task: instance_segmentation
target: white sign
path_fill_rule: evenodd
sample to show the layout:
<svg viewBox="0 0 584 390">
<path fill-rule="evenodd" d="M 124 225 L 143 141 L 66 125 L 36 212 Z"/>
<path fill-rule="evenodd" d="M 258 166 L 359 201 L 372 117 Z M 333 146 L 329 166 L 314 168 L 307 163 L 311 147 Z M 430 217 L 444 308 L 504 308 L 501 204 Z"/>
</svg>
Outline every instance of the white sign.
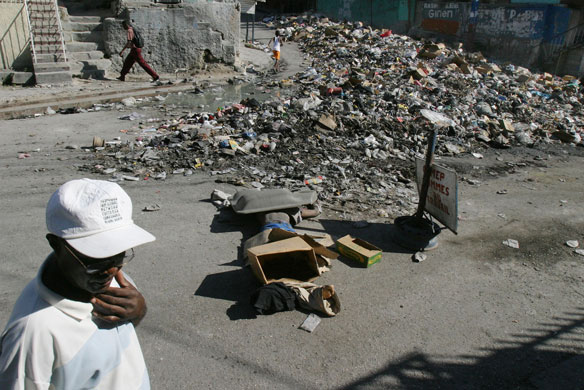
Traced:
<svg viewBox="0 0 584 390">
<path fill-rule="evenodd" d="M 458 215 L 457 178 L 456 172 L 452 170 L 432 164 L 428 192 L 425 206 L 425 210 L 433 216 L 439 221 L 454 232 L 457 233 Z M 416 158 L 416 176 L 419 194 L 421 192 L 422 186 L 425 162 L 424 159 Z"/>
</svg>

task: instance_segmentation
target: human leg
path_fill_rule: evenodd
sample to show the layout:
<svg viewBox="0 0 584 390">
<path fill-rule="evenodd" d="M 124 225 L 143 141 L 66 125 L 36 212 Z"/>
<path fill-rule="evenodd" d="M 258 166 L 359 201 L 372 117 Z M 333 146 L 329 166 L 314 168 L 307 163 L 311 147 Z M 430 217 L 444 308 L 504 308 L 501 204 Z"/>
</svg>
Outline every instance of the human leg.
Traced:
<svg viewBox="0 0 584 390">
<path fill-rule="evenodd" d="M 159 75 L 148 65 L 144 59 L 141 54 L 141 49 L 139 48 L 135 48 L 136 54 L 136 60 L 141 67 L 153 78 L 153 82 L 159 79 Z"/>
<path fill-rule="evenodd" d="M 274 68 L 277 73 L 279 71 L 280 59 L 280 51 L 274 51 L 274 57 L 276 61 L 275 60 Z"/>
<path fill-rule="evenodd" d="M 123 81 L 125 81 L 125 77 L 132 67 L 136 60 L 136 57 L 133 49 L 132 49 L 124 61 L 120 76 L 119 78 L 118 76 L 118 80 Z"/>
</svg>

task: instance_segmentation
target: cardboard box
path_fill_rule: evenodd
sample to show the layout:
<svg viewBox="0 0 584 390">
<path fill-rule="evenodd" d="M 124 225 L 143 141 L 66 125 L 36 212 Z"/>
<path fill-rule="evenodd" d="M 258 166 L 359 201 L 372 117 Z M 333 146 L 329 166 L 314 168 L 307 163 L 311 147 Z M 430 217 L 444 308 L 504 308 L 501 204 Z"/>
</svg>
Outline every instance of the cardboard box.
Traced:
<svg viewBox="0 0 584 390">
<path fill-rule="evenodd" d="M 361 263 L 363 266 L 368 267 L 377 262 L 381 259 L 382 253 L 381 249 L 363 240 L 347 235 L 336 241 L 338 251 L 344 256 L 355 260 Z"/>
<path fill-rule="evenodd" d="M 320 272 L 313 247 L 300 237 L 294 237 L 287 239 L 249 248 L 247 252 L 250 265 L 254 274 L 262 284 L 266 284 L 277 281 L 287 280 L 307 282 L 311 282 L 320 276 Z"/>
</svg>

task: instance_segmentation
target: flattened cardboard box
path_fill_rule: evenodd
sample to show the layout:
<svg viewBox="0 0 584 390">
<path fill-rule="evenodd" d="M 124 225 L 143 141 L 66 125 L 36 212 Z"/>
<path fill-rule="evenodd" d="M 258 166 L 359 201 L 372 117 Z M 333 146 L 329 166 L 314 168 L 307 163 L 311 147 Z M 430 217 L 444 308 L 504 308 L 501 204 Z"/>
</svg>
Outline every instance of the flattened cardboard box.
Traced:
<svg viewBox="0 0 584 390">
<path fill-rule="evenodd" d="M 339 239 L 336 243 L 338 251 L 344 256 L 355 260 L 361 263 L 364 267 L 368 267 L 377 262 L 381 259 L 382 253 L 381 249 L 363 240 L 348 235 Z"/>
<path fill-rule="evenodd" d="M 311 282 L 320 276 L 320 272 L 318 266 L 314 249 L 305 241 L 299 237 L 295 237 L 250 248 L 247 252 L 250 265 L 254 274 L 262 284 L 267 284 L 273 282 L 286 280 Z"/>
</svg>

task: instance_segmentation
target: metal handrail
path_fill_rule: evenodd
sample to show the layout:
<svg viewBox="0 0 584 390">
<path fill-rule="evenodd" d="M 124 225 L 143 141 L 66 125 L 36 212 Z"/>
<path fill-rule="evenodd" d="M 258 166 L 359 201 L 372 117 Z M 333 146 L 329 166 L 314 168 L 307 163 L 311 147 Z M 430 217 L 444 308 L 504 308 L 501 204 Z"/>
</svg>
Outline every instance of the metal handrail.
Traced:
<svg viewBox="0 0 584 390">
<path fill-rule="evenodd" d="M 37 58 L 35 45 L 34 40 L 34 35 L 32 25 L 30 18 L 30 13 L 28 7 L 27 1 L 23 0 L 24 4 L 24 8 L 26 9 L 27 18 L 29 30 L 31 49 L 33 61 L 33 65 L 37 63 Z"/>
<path fill-rule="evenodd" d="M 53 0 L 53 1 L 55 8 L 56 17 L 58 22 L 58 27 L 61 44 L 63 54 L 63 58 L 65 63 L 67 62 L 67 57 L 65 45 L 64 41 L 64 37 L 62 25 L 60 16 L 59 11 L 58 4 L 57 0 Z"/>
</svg>

